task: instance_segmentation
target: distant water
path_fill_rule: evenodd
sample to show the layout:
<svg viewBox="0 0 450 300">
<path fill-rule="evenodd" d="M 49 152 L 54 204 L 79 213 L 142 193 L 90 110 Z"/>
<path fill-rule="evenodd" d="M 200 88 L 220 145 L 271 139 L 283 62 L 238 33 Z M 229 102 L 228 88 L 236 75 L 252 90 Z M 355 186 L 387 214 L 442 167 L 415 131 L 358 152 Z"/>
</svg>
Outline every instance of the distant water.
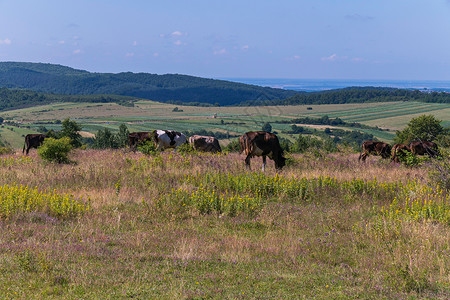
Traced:
<svg viewBox="0 0 450 300">
<path fill-rule="evenodd" d="M 443 91 L 450 92 L 450 81 L 436 81 L 426 80 L 422 81 L 416 80 L 354 80 L 332 79 L 291 79 L 269 78 L 220 78 L 220 79 L 249 84 L 268 87 L 310 92 L 344 88 L 353 86 L 362 87 L 368 86 L 375 87 L 386 87 L 410 89 L 415 89 L 423 91 Z"/>
</svg>

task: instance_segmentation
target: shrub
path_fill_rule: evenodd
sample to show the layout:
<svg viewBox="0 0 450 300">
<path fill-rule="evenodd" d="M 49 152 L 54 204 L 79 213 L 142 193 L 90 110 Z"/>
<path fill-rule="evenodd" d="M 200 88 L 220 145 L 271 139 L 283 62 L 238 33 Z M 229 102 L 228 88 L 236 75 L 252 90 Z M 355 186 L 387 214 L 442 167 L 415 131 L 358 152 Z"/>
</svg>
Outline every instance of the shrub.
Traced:
<svg viewBox="0 0 450 300">
<path fill-rule="evenodd" d="M 50 162 L 65 163 L 69 163 L 70 161 L 68 157 L 69 152 L 72 150 L 71 139 L 66 137 L 59 139 L 50 138 L 46 138 L 42 146 L 38 148 L 38 155 L 44 160 Z"/>
<path fill-rule="evenodd" d="M 157 154 L 156 147 L 152 141 L 147 141 L 143 143 L 139 145 L 138 144 L 137 150 L 141 152 L 146 155 L 155 155 Z"/>
<path fill-rule="evenodd" d="M 177 151 L 182 154 L 185 154 L 194 153 L 195 151 L 192 145 L 188 143 L 186 143 L 182 145 L 177 148 Z"/>
</svg>

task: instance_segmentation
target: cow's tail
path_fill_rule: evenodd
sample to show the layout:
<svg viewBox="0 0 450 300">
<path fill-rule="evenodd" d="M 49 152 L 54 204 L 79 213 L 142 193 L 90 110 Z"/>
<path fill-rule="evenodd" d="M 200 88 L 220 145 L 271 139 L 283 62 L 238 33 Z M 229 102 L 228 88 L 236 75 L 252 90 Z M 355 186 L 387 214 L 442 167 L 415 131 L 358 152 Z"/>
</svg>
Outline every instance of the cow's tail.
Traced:
<svg viewBox="0 0 450 300">
<path fill-rule="evenodd" d="M 24 143 L 23 149 L 22 153 L 24 154 L 26 146 L 26 143 Z"/>
</svg>

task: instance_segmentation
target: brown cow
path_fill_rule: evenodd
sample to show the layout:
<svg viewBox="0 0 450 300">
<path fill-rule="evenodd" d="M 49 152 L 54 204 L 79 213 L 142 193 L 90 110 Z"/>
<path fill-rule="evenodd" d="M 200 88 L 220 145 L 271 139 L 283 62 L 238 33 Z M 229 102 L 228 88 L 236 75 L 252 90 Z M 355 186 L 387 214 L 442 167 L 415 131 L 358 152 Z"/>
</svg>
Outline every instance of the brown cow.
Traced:
<svg viewBox="0 0 450 300">
<path fill-rule="evenodd" d="M 266 160 L 266 156 L 274 160 L 276 169 L 280 171 L 285 164 L 286 158 L 283 157 L 283 151 L 281 147 L 278 139 L 275 134 L 263 131 L 258 131 L 256 132 L 248 132 L 241 136 L 240 139 L 241 153 L 242 151 L 247 156 L 245 160 L 246 167 L 250 169 L 250 159 L 255 156 L 262 156 L 263 160 L 263 165 L 262 170 L 265 171 Z"/>
<path fill-rule="evenodd" d="M 432 157 L 439 155 L 439 152 L 437 144 L 433 142 L 423 141 L 415 141 L 417 142 L 412 142 L 408 145 L 412 153 L 416 155 L 422 155 L 427 154 Z"/>
<path fill-rule="evenodd" d="M 361 152 L 358 160 L 360 160 L 365 161 L 367 157 L 371 154 L 375 155 L 379 155 L 383 158 L 389 158 L 391 155 L 391 146 L 388 144 L 383 142 L 375 141 L 366 141 L 362 143 Z"/>
<path fill-rule="evenodd" d="M 207 136 L 194 135 L 189 138 L 189 142 L 193 147 L 195 150 L 199 151 L 216 153 L 222 151 L 219 142 L 217 138 L 208 136 Z"/>
<path fill-rule="evenodd" d="M 403 155 L 407 152 L 409 152 L 411 151 L 409 147 L 409 146 L 402 144 L 395 144 L 392 149 L 392 153 L 391 160 L 397 163 L 399 162 L 399 156 Z"/>
<path fill-rule="evenodd" d="M 29 151 L 31 148 L 35 148 L 37 149 L 43 143 L 45 138 L 47 138 L 48 137 L 44 134 L 27 134 L 25 137 L 25 141 L 23 149 L 23 153 L 24 153 L 26 148 L 26 155 L 28 155 Z"/>
<path fill-rule="evenodd" d="M 148 132 L 132 132 L 134 133 L 129 133 L 128 138 L 128 143 L 131 150 L 132 148 L 132 151 L 136 151 L 138 145 L 142 144 L 148 140 L 150 141 L 151 139 L 150 133 Z"/>
</svg>

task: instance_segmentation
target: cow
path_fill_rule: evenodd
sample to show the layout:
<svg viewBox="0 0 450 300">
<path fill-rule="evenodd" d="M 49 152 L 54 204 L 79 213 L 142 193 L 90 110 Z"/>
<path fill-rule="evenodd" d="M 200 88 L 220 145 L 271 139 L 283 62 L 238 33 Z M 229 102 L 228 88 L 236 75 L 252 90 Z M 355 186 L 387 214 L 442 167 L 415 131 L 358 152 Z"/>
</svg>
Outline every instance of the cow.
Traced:
<svg viewBox="0 0 450 300">
<path fill-rule="evenodd" d="M 138 145 L 139 145 L 151 140 L 151 137 L 149 132 L 132 132 L 134 133 L 129 133 L 128 138 L 128 143 L 130 148 L 134 153 L 136 150 Z"/>
<path fill-rule="evenodd" d="M 392 147 L 392 151 L 391 160 L 397 163 L 399 162 L 399 157 L 403 155 L 407 152 L 410 152 L 410 149 L 408 145 L 400 144 L 396 144 Z"/>
<path fill-rule="evenodd" d="M 259 131 L 255 132 L 248 132 L 241 136 L 239 141 L 241 148 L 241 153 L 243 152 L 246 156 L 245 163 L 247 168 L 250 169 L 250 159 L 255 156 L 262 156 L 263 161 L 263 165 L 262 170 L 264 173 L 266 162 L 266 156 L 267 156 L 274 161 L 276 170 L 281 170 L 285 164 L 286 159 L 283 155 L 283 150 L 280 145 L 278 138 L 275 134 L 264 131 Z"/>
<path fill-rule="evenodd" d="M 367 157 L 371 154 L 375 155 L 379 155 L 384 159 L 389 158 L 391 155 L 391 146 L 388 144 L 383 142 L 375 141 L 364 141 L 361 147 L 361 151 L 360 155 L 358 159 L 359 160 L 365 161 Z"/>
<path fill-rule="evenodd" d="M 179 132 L 174 131 L 170 130 L 155 130 L 150 133 L 151 137 L 154 142 L 156 147 L 157 147 L 157 150 L 161 150 L 161 151 L 168 148 L 176 148 L 182 145 L 183 144 L 187 143 L 187 139 L 185 135 Z"/>
<path fill-rule="evenodd" d="M 44 134 L 28 134 L 25 136 L 25 140 L 23 149 L 22 153 L 24 153 L 26 148 L 26 155 L 28 155 L 29 151 L 31 148 L 35 148 L 37 149 L 43 143 L 45 138 L 47 138 L 48 137 Z"/>
<path fill-rule="evenodd" d="M 207 136 L 194 135 L 189 138 L 189 143 L 193 146 L 194 150 L 206 152 L 210 152 L 215 153 L 220 152 L 222 151 L 219 142 L 217 138 L 208 136 Z"/>
<path fill-rule="evenodd" d="M 432 157 L 439 155 L 439 152 L 437 144 L 433 142 L 423 141 L 415 141 L 417 142 L 412 142 L 408 145 L 411 151 L 414 155 L 422 155 L 427 154 Z"/>
</svg>

